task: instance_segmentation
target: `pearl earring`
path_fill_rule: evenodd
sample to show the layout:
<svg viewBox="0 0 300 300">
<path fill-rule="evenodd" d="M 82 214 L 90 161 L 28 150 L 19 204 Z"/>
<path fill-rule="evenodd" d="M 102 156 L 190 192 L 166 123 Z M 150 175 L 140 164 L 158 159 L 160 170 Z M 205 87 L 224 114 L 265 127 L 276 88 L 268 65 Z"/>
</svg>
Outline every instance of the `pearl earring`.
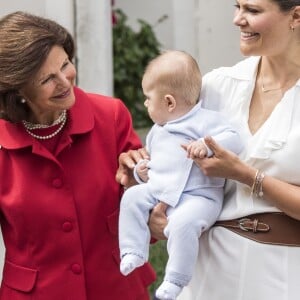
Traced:
<svg viewBox="0 0 300 300">
<path fill-rule="evenodd" d="M 21 100 L 22 105 L 23 104 L 27 102 L 26 101 L 23 97 Z"/>
<path fill-rule="evenodd" d="M 295 29 L 293 25 L 291 25 L 290 28 L 293 32 Z"/>
</svg>

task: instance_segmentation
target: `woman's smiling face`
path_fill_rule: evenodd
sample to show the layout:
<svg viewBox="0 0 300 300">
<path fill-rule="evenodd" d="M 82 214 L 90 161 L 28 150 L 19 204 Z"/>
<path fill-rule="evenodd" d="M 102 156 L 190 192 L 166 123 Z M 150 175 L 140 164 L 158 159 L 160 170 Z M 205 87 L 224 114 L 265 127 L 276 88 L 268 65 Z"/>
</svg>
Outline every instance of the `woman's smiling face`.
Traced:
<svg viewBox="0 0 300 300">
<path fill-rule="evenodd" d="M 73 87 L 76 75 L 76 71 L 74 65 L 70 62 L 67 54 L 63 48 L 59 46 L 53 46 L 47 58 L 42 66 L 35 76 L 20 90 L 20 93 L 32 111 L 32 120 L 39 123 L 52 123 L 60 114 L 62 110 L 69 109 L 75 102 Z"/>
<path fill-rule="evenodd" d="M 240 47 L 242 54 L 246 55 L 273 56 L 279 55 L 285 51 L 289 46 L 290 41 L 292 34 L 291 28 L 292 16 L 292 12 L 282 12 L 277 4 L 271 0 L 237 0 L 235 15 L 233 21 L 235 25 L 239 27 L 241 32 L 240 39 Z"/>
</svg>

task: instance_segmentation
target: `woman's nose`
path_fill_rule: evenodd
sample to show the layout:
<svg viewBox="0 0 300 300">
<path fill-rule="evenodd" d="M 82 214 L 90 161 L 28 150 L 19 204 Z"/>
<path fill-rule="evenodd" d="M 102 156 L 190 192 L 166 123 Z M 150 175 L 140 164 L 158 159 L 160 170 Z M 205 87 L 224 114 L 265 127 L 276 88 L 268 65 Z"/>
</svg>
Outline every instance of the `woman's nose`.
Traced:
<svg viewBox="0 0 300 300">
<path fill-rule="evenodd" d="M 59 84 L 64 86 L 69 84 L 69 80 L 67 75 L 63 73 L 61 73 L 58 78 L 58 82 Z"/>
<path fill-rule="evenodd" d="M 233 22 L 236 26 L 242 26 L 246 25 L 247 22 L 241 10 L 240 9 L 236 9 L 236 11 L 234 15 Z"/>
</svg>

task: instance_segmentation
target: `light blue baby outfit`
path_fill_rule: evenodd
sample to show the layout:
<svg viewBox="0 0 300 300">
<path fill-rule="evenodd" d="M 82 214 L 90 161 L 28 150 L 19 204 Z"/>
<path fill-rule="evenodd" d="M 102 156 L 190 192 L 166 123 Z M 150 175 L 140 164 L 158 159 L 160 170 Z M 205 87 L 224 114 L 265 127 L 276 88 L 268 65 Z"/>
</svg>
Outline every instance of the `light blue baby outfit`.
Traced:
<svg viewBox="0 0 300 300">
<path fill-rule="evenodd" d="M 169 256 L 164 279 L 179 286 L 186 286 L 191 278 L 197 257 L 199 245 L 198 240 L 202 232 L 214 224 L 222 208 L 224 179 L 205 176 L 192 160 L 187 157 L 187 152 L 180 146 L 192 140 L 198 140 L 211 135 L 215 141 L 223 147 L 237 154 L 242 150 L 242 143 L 238 133 L 220 113 L 201 108 L 201 101 L 190 111 L 180 118 L 167 123 L 163 126 L 154 124 L 146 138 L 146 147 L 152 159 L 148 162 L 148 182 L 131 187 L 124 192 L 121 202 L 119 225 L 119 241 L 121 258 L 126 254 L 134 254 L 147 261 L 149 253 L 150 232 L 148 226 L 149 212 L 160 200 L 170 206 L 167 211 L 168 223 L 164 232 L 168 239 L 167 248 Z M 208 156 L 214 155 L 209 148 Z"/>
</svg>

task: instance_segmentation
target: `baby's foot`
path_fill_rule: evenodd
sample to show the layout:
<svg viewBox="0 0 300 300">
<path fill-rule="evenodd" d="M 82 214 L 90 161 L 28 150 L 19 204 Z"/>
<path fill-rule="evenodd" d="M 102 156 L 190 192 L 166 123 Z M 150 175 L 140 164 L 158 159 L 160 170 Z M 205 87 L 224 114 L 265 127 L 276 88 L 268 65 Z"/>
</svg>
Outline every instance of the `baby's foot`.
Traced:
<svg viewBox="0 0 300 300">
<path fill-rule="evenodd" d="M 176 300 L 177 297 L 180 293 L 182 289 L 182 287 L 167 281 L 163 281 L 162 283 L 156 291 L 156 292 L 155 296 L 159 299 L 164 300 Z"/>
<path fill-rule="evenodd" d="M 126 275 L 130 274 L 133 270 L 140 266 L 141 266 L 146 262 L 140 256 L 133 254 L 126 254 L 122 259 L 121 261 L 120 268 L 121 273 L 126 276 Z"/>
</svg>

